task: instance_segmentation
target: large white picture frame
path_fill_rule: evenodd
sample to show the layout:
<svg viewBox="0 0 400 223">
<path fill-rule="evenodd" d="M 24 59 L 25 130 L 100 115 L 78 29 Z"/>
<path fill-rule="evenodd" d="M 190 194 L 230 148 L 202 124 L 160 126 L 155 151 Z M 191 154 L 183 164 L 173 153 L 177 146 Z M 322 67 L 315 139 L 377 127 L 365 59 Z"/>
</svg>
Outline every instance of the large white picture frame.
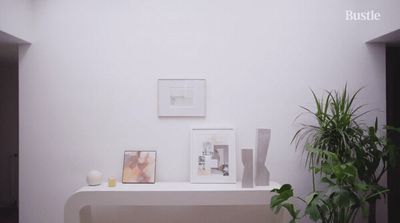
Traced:
<svg viewBox="0 0 400 223">
<path fill-rule="evenodd" d="M 158 79 L 158 116 L 161 117 L 206 117 L 206 79 Z"/>
<path fill-rule="evenodd" d="M 191 131 L 191 183 L 236 183 L 236 140 L 234 128 L 193 128 Z"/>
</svg>

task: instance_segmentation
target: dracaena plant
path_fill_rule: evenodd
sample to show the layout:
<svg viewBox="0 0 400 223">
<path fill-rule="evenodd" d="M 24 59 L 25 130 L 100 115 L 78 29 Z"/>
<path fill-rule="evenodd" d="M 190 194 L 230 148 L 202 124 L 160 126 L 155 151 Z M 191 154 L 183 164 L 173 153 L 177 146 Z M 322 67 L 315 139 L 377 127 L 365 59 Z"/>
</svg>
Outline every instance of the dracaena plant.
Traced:
<svg viewBox="0 0 400 223">
<path fill-rule="evenodd" d="M 292 186 L 288 184 L 283 185 L 280 189 L 274 189 L 272 192 L 278 193 L 272 197 L 270 205 L 277 213 L 282 208 L 286 208 L 292 218 L 291 223 L 297 222 L 305 216 L 316 222 L 328 223 L 332 222 L 337 223 L 348 223 L 353 222 L 360 208 L 364 213 L 367 213 L 367 200 L 377 195 L 371 189 L 371 185 L 369 185 L 359 179 L 356 168 L 353 163 L 349 162 L 344 163 L 340 161 L 337 155 L 331 152 L 319 149 L 309 148 L 308 152 L 316 156 L 321 156 L 325 157 L 325 161 L 318 167 L 313 168 L 314 173 L 321 175 L 321 183 L 325 184 L 324 190 L 313 190 L 309 195 L 303 198 L 294 195 Z M 305 207 L 304 211 L 296 208 L 292 199 L 297 199 L 304 203 Z"/>
<path fill-rule="evenodd" d="M 292 217 L 292 222 L 296 222 L 303 217 L 307 216 L 314 221 L 340 223 L 353 222 L 356 214 L 361 209 L 364 217 L 368 216 L 370 223 L 375 222 L 375 212 L 376 200 L 381 198 L 388 190 L 379 184 L 381 177 L 386 173 L 387 169 L 393 166 L 397 151 L 393 144 L 384 136 L 378 136 L 379 129 L 377 118 L 373 126 L 368 126 L 360 121 L 367 112 L 362 112 L 363 106 L 355 106 L 356 99 L 361 90 L 360 89 L 350 96 L 345 85 L 344 90 L 340 93 L 336 91 L 332 92 L 327 91 L 327 97 L 320 99 L 312 92 L 316 106 L 315 110 L 303 107 L 302 108 L 315 119 L 315 124 L 304 124 L 296 133 L 292 141 L 297 148 L 302 147 L 307 156 L 306 161 L 307 166 L 312 174 L 312 192 L 305 199 L 295 197 L 305 203 L 306 207 L 303 213 L 295 207 L 290 201 L 294 198 L 292 186 L 287 184 L 274 191 L 278 194 L 271 198 L 271 208 L 278 212 L 282 207 L 287 209 Z M 325 184 L 325 190 L 319 191 L 316 188 L 315 174 L 319 174 L 320 183 Z M 386 130 L 398 130 L 389 126 Z"/>
</svg>

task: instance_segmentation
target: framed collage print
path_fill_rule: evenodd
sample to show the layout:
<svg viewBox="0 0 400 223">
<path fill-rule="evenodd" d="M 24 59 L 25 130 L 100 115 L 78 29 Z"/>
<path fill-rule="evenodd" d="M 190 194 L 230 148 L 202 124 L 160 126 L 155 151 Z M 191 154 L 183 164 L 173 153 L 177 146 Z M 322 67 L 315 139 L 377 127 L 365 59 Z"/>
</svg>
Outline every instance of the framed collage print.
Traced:
<svg viewBox="0 0 400 223">
<path fill-rule="evenodd" d="M 191 132 L 191 183 L 236 183 L 236 162 L 235 133 L 233 128 L 194 128 Z"/>
</svg>

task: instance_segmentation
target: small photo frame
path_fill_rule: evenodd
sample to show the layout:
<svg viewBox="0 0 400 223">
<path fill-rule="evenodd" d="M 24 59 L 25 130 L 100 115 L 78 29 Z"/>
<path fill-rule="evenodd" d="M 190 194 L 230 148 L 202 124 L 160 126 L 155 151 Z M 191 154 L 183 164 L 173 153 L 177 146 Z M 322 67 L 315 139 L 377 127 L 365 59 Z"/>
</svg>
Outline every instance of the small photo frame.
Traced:
<svg viewBox="0 0 400 223">
<path fill-rule="evenodd" d="M 236 183 L 236 159 L 235 136 L 234 128 L 194 128 L 191 132 L 191 183 Z"/>
<path fill-rule="evenodd" d="M 158 79 L 158 117 L 206 117 L 206 79 Z"/>
<path fill-rule="evenodd" d="M 123 174 L 122 179 L 122 183 L 148 183 L 150 184 L 155 183 L 156 163 L 156 151 L 125 151 L 124 153 Z"/>
</svg>

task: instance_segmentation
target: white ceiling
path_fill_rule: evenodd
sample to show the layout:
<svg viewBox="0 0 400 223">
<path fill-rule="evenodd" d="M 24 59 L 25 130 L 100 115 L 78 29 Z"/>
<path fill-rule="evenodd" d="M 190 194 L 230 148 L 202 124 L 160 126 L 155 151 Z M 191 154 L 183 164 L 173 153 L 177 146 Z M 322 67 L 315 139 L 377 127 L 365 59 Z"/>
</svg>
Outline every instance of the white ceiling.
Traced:
<svg viewBox="0 0 400 223">
<path fill-rule="evenodd" d="M 394 44 L 395 45 L 400 44 L 400 29 L 397 29 L 397 30 L 387 33 L 371 40 L 366 43 L 382 43 L 390 45 Z"/>
<path fill-rule="evenodd" d="M 22 44 L 27 44 L 27 42 L 21 39 L 7 33 L 0 30 L 0 62 L 17 62 L 18 60 L 18 46 Z"/>
</svg>

